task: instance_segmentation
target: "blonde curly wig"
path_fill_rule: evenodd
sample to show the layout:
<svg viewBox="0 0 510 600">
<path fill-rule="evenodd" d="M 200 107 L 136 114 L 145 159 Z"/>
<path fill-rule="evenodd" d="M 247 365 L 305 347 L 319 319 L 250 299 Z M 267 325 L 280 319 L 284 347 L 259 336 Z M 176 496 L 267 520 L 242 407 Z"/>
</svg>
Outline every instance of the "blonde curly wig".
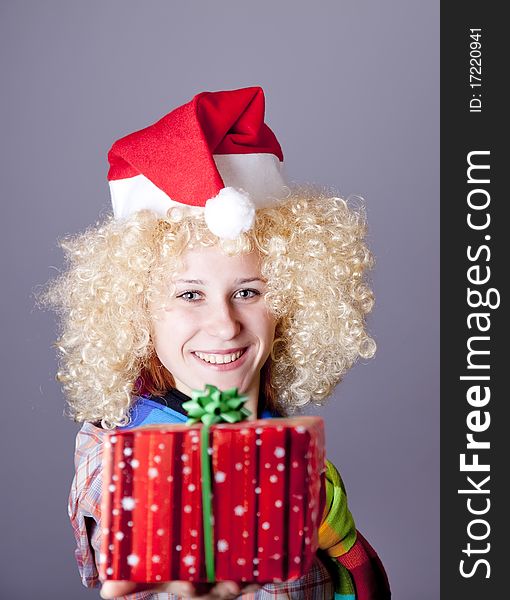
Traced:
<svg viewBox="0 0 510 600">
<path fill-rule="evenodd" d="M 142 380 L 150 380 L 144 389 L 161 394 L 172 384 L 172 378 L 156 357 L 151 338 L 151 317 L 148 307 L 154 295 L 160 293 L 162 282 L 180 269 L 182 255 L 189 246 L 219 244 L 228 254 L 249 252 L 255 248 L 261 253 L 261 274 L 267 281 L 266 303 L 277 319 L 276 337 L 271 356 L 262 373 L 264 390 L 272 407 L 287 415 L 309 403 L 321 404 L 358 357 L 369 358 L 375 353 L 375 342 L 366 332 L 365 317 L 373 307 L 373 294 L 367 283 L 366 272 L 372 267 L 373 259 L 365 243 L 366 223 L 363 207 L 310 189 L 299 189 L 279 206 L 258 210 L 254 229 L 233 241 L 219 240 L 209 232 L 202 217 L 174 209 L 165 219 L 143 210 L 127 220 L 117 221 L 110 218 L 76 237 L 65 239 L 62 243 L 69 268 L 49 286 L 43 299 L 61 314 L 61 333 L 57 344 L 61 357 L 58 376 L 67 397 L 70 416 L 76 421 L 100 422 L 106 428 L 124 425 L 129 421 L 129 410 Z"/>
</svg>

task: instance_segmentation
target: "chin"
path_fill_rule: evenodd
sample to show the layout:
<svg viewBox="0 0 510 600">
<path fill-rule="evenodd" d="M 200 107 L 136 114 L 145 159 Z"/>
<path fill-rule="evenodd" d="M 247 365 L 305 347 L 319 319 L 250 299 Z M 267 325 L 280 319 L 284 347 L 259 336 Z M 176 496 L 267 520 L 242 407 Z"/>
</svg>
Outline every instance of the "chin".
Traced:
<svg viewBox="0 0 510 600">
<path fill-rule="evenodd" d="M 218 374 L 213 377 L 210 377 L 206 383 L 214 385 L 222 391 L 227 389 L 236 388 L 238 389 L 239 393 L 246 393 L 250 386 L 243 385 L 243 377 L 225 376 L 221 374 Z"/>
<path fill-rule="evenodd" d="M 227 389 L 237 388 L 239 393 L 246 393 L 242 386 L 242 382 L 235 380 L 226 380 L 222 378 L 217 378 L 215 382 L 207 382 L 211 383 L 223 391 Z"/>
</svg>

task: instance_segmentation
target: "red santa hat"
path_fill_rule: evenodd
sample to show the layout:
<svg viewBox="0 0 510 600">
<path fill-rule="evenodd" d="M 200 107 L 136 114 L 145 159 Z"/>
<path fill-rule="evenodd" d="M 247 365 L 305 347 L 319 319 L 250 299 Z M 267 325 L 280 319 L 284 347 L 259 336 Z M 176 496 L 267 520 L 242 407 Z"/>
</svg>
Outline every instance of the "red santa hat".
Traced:
<svg viewBox="0 0 510 600">
<path fill-rule="evenodd" d="M 288 193 L 282 170 L 283 156 L 281 148 L 273 132 L 264 122 L 264 92 L 259 86 L 229 91 L 205 92 L 196 95 L 189 103 L 177 108 L 149 127 L 133 133 L 115 142 L 108 155 L 110 166 L 108 177 L 115 218 L 123 218 L 143 209 L 149 209 L 165 216 L 171 207 L 187 205 L 204 212 L 204 218 L 210 230 L 218 237 L 232 239 L 253 226 L 256 208 L 273 205 Z"/>
</svg>

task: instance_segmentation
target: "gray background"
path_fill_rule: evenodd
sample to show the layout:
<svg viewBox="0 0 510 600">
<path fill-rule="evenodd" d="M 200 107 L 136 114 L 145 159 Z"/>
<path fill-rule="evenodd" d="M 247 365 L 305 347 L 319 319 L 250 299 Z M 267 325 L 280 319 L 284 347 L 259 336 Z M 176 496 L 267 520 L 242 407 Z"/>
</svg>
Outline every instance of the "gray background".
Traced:
<svg viewBox="0 0 510 600">
<path fill-rule="evenodd" d="M 98 598 L 98 592 L 82 589 L 73 556 L 74 540 L 66 515 L 66 502 L 73 470 L 73 445 L 77 426 L 62 416 L 64 401 L 54 378 L 56 362 L 51 344 L 55 335 L 54 316 L 34 308 L 33 291 L 63 265 L 56 238 L 82 230 L 109 210 L 106 154 L 114 139 L 150 123 L 199 92 L 261 84 L 267 95 L 267 119 L 282 143 L 289 175 L 297 181 L 334 185 L 342 195 L 361 194 L 366 198 L 370 224 L 370 242 L 378 263 L 372 277 L 378 302 L 369 323 L 379 347 L 376 359 L 354 367 L 327 407 L 317 412 L 326 418 L 329 457 L 340 467 L 357 524 L 381 555 L 389 574 L 395 599 L 412 600 L 439 598 L 439 392 L 438 387 L 439 331 L 439 2 L 410 0 L 261 1 L 170 2 L 113 0 L 1 1 L 0 6 L 2 234 L 0 238 L 3 282 L 1 464 L 1 598 Z"/>
</svg>

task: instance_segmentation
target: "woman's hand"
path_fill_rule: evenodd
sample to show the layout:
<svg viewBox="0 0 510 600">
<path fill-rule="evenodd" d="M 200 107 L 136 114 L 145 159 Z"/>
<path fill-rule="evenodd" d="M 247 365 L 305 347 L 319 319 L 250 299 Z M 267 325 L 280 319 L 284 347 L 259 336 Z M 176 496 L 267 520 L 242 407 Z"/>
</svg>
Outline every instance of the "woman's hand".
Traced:
<svg viewBox="0 0 510 600">
<path fill-rule="evenodd" d="M 233 581 L 224 581 L 213 584 L 193 584 L 187 581 L 175 581 L 156 584 L 139 583 L 127 581 L 105 581 L 102 586 L 100 593 L 102 599 L 113 599 L 125 595 L 137 592 L 151 592 L 155 594 L 159 592 L 171 593 L 180 597 L 207 600 L 226 600 L 235 598 L 244 593 L 249 593 L 257 590 L 261 587 L 256 584 L 251 584 L 241 589 L 239 585 Z"/>
</svg>

